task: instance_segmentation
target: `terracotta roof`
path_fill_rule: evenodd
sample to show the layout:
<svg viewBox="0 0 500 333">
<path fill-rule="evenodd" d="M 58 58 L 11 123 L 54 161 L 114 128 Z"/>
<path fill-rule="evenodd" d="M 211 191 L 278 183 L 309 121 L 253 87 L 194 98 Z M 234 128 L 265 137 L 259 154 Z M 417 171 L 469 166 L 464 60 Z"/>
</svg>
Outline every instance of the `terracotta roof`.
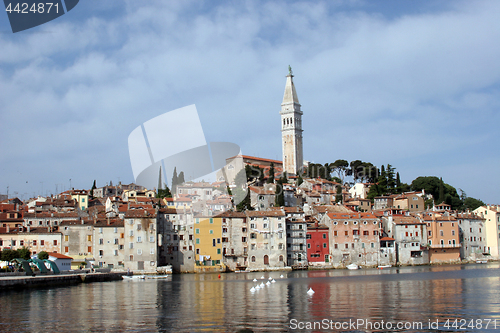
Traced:
<svg viewBox="0 0 500 333">
<path fill-rule="evenodd" d="M 389 237 L 383 237 L 379 240 L 382 241 L 393 241 L 396 239 Z"/>
<path fill-rule="evenodd" d="M 50 252 L 52 253 L 48 253 L 48 255 L 54 257 L 58 259 L 71 259 L 71 260 L 74 258 L 58 253 Z"/>
<path fill-rule="evenodd" d="M 246 211 L 246 215 L 249 217 L 278 217 L 285 216 L 285 213 L 281 210 L 271 210 L 267 211 Z"/>
<path fill-rule="evenodd" d="M 352 212 L 346 212 L 344 213 L 328 213 L 327 216 L 332 219 L 377 219 L 377 218 L 373 213 L 369 212 L 360 212 L 356 213 Z"/>
</svg>

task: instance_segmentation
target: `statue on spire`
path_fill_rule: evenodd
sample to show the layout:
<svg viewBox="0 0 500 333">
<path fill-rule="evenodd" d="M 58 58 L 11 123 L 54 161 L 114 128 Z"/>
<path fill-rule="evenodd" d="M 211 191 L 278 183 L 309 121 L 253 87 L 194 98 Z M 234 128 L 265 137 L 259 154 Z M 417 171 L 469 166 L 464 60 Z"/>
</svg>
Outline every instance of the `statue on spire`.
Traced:
<svg viewBox="0 0 500 333">
<path fill-rule="evenodd" d="M 289 75 L 292 75 L 293 74 L 292 71 L 290 64 L 288 67 L 289 73 Z"/>
</svg>

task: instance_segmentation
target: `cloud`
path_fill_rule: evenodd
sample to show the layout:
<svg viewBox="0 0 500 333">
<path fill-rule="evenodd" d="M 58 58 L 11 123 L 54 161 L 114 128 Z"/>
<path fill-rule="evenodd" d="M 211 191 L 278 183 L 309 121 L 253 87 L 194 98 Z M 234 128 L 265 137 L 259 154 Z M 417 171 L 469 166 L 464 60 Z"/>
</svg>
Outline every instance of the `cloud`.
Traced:
<svg viewBox="0 0 500 333">
<path fill-rule="evenodd" d="M 439 168 L 448 160 L 467 165 L 452 156 L 461 155 L 470 162 L 479 153 L 498 153 L 498 135 L 494 125 L 497 121 L 500 47 L 495 41 L 500 37 L 498 17 L 500 5 L 494 2 L 473 1 L 451 2 L 448 7 L 417 12 L 414 8 L 402 8 L 398 11 L 366 2 L 331 2 L 271 1 L 210 4 L 193 1 L 127 1 L 100 5 L 94 12 L 83 2 L 74 10 L 83 13 L 73 20 L 69 14 L 39 28 L 51 33 L 0 34 L 0 95 L 2 128 L 1 141 L 8 143 L 0 160 L 6 177 L 0 181 L 0 188 L 15 187 L 30 175 L 33 185 L 40 181 L 57 184 L 72 178 L 74 187 L 89 187 L 94 178 L 101 185 L 110 180 L 133 181 L 127 150 L 127 136 L 134 127 L 158 115 L 193 103 L 197 105 L 207 140 L 236 142 L 245 154 L 281 159 L 279 112 L 288 64 L 292 65 L 298 94 L 304 113 L 305 159 L 324 163 L 340 159 L 363 159 L 378 164 L 393 164 L 405 179 L 405 171 L 425 163 L 437 166 L 433 172 L 449 173 L 449 168 Z M 470 193 L 484 180 L 483 175 L 473 175 Z M 485 200 L 500 202 L 500 197 L 492 193 Z M 481 168 L 479 159 L 474 167 Z"/>
</svg>

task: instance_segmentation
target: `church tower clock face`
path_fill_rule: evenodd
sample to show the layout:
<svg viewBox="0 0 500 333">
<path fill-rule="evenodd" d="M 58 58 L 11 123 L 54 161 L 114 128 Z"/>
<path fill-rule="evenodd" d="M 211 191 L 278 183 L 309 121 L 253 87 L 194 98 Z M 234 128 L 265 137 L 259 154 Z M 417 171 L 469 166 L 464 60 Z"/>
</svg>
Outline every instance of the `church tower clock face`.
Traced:
<svg viewBox="0 0 500 333">
<path fill-rule="evenodd" d="M 285 171 L 289 174 L 297 175 L 299 174 L 303 164 L 302 123 L 302 113 L 301 108 L 293 81 L 293 75 L 290 65 L 289 68 L 289 72 L 286 78 L 286 82 L 284 95 L 280 113 L 281 117 L 282 146 L 283 160 L 283 171 Z"/>
</svg>

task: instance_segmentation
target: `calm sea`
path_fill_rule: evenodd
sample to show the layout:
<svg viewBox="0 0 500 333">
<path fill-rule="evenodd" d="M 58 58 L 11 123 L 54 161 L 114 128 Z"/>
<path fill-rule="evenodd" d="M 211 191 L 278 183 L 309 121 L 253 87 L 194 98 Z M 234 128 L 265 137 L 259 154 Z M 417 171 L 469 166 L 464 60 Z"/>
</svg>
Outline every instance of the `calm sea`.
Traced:
<svg viewBox="0 0 500 333">
<path fill-rule="evenodd" d="M 222 274 L 220 280 L 217 274 L 190 275 L 175 275 L 167 279 L 131 280 L 32 290 L 0 292 L 0 331 L 5 332 L 335 332 L 436 332 L 441 331 L 478 332 L 500 332 L 500 273 L 499 262 L 485 265 L 430 266 L 378 269 L 279 272 Z M 250 291 L 253 286 L 268 281 L 269 276 L 277 281 L 254 292 Z M 315 292 L 308 294 L 309 288 Z"/>
</svg>

